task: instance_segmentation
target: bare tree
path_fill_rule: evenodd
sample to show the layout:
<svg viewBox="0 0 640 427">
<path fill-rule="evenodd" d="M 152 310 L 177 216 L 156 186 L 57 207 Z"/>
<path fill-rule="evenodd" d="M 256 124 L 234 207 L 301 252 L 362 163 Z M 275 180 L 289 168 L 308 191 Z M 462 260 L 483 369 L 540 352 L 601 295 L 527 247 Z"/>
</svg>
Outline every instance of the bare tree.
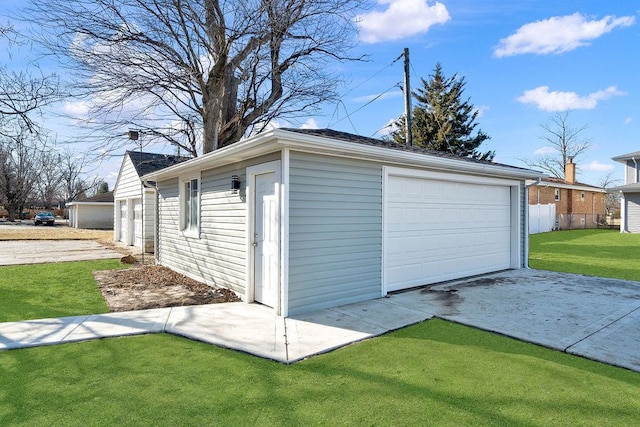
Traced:
<svg viewBox="0 0 640 427">
<path fill-rule="evenodd" d="M 11 136 L 0 135 L 0 200 L 7 210 L 9 221 L 14 221 L 16 210 L 22 212 L 27 200 L 31 195 L 38 176 L 38 160 L 41 153 L 37 139 L 38 134 L 32 134 L 28 127 L 25 123 L 20 123 L 20 127 L 14 131 Z"/>
<path fill-rule="evenodd" d="M 36 132 L 37 125 L 31 116 L 43 107 L 58 99 L 58 79 L 56 75 L 45 76 L 41 73 L 35 75 L 29 72 L 8 70 L 6 66 L 1 66 L 0 71 L 0 134 L 5 135 L 7 128 L 14 129 L 9 124 L 12 120 L 17 119 L 31 132 Z M 7 39 L 12 44 L 18 43 L 16 34 L 11 26 L 0 26 L 0 37 Z"/>
<path fill-rule="evenodd" d="M 572 126 L 569 119 L 571 111 L 555 113 L 549 120 L 549 121 L 541 126 L 545 133 L 541 138 L 547 142 L 548 146 L 553 149 L 553 153 L 544 155 L 531 159 L 521 159 L 528 167 L 540 169 L 557 178 L 565 178 L 565 166 L 570 158 L 575 160 L 590 148 L 591 144 L 588 139 L 583 139 L 583 132 L 587 129 L 586 125 L 577 128 Z"/>
<path fill-rule="evenodd" d="M 57 152 L 52 149 L 44 149 L 41 153 L 38 159 L 38 171 L 37 178 L 34 184 L 33 193 L 33 198 L 42 206 L 48 209 L 52 208 L 56 201 L 62 200 L 62 178 L 60 156 Z"/>
<path fill-rule="evenodd" d="M 59 162 L 59 167 L 63 198 L 65 202 L 69 202 L 84 198 L 88 192 L 96 187 L 103 180 L 97 177 L 90 179 L 86 178 L 87 169 L 89 165 L 87 156 L 79 156 L 78 153 L 70 149 L 67 149 L 58 154 Z"/>
<path fill-rule="evenodd" d="M 338 79 L 331 64 L 335 61 L 355 60 L 346 53 L 355 40 L 355 15 L 366 1 L 362 0 L 248 0 L 33 0 L 23 16 L 40 28 L 39 39 L 50 53 L 66 61 L 77 94 L 91 105 L 85 122 L 98 126 L 102 134 L 123 135 L 126 128 L 138 129 L 148 137 L 161 138 L 196 156 L 200 150 L 205 153 L 235 142 L 248 133 L 261 131 L 275 118 L 294 118 L 317 108 L 322 102 L 335 98 Z M 122 136 L 111 139 L 109 149 L 123 146 Z"/>
<path fill-rule="evenodd" d="M 620 206 L 620 201 L 621 197 L 619 192 L 608 192 L 605 197 L 605 207 L 607 215 L 612 215 Z M 599 183 L 600 186 L 605 189 L 609 189 L 616 186 L 622 182 L 620 179 L 614 178 L 614 173 L 610 172 L 601 179 Z"/>
</svg>

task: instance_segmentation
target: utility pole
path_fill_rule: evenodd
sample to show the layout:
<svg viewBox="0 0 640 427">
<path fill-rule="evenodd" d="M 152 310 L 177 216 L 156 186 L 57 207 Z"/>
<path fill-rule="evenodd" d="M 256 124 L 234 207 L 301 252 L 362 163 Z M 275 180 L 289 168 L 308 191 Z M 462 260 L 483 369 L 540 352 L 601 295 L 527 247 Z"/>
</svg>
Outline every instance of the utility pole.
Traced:
<svg viewBox="0 0 640 427">
<path fill-rule="evenodd" d="M 411 146 L 413 145 L 412 136 L 412 117 L 411 100 L 410 77 L 410 72 L 409 49 L 404 47 L 404 91 L 405 113 L 405 131 L 406 133 L 405 137 L 407 145 Z"/>
</svg>

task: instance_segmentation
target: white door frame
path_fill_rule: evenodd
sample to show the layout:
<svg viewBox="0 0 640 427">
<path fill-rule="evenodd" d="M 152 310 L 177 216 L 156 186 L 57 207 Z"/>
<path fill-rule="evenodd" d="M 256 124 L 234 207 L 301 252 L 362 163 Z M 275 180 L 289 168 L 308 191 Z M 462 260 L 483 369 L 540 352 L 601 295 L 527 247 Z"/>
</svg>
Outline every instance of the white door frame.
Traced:
<svg viewBox="0 0 640 427">
<path fill-rule="evenodd" d="M 281 162 L 278 160 L 249 167 L 246 169 L 247 231 L 246 239 L 247 257 L 248 261 L 246 274 L 247 280 L 245 299 L 248 303 L 255 301 L 255 253 L 253 245 L 253 236 L 255 232 L 255 184 L 256 176 L 272 172 L 275 174 L 276 188 L 275 193 L 276 201 L 276 205 L 280 211 L 279 219 L 282 220 L 281 197 L 281 187 L 282 183 Z M 276 296 L 276 306 L 274 309 L 278 315 L 282 310 L 282 273 L 279 271 L 279 278 L 277 286 L 278 292 Z M 282 229 L 282 221 L 279 222 L 278 229 Z M 280 245 L 282 245 L 282 239 L 280 239 Z M 283 262 L 280 258 L 280 266 Z M 278 236 L 282 235 L 279 231 Z"/>
</svg>

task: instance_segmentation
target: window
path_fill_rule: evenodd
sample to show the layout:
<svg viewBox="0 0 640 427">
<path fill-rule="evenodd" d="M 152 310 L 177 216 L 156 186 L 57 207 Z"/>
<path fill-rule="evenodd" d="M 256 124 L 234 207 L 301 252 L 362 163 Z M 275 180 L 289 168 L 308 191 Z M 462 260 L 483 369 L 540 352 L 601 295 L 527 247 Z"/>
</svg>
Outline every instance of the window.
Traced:
<svg viewBox="0 0 640 427">
<path fill-rule="evenodd" d="M 199 178 L 190 178 L 182 181 L 181 190 L 181 228 L 185 233 L 197 236 L 199 231 L 199 220 L 200 214 L 199 210 L 200 200 L 200 191 Z"/>
<path fill-rule="evenodd" d="M 580 196 L 580 200 L 583 201 L 585 201 L 585 192 L 581 192 Z"/>
<path fill-rule="evenodd" d="M 560 201 L 560 189 L 555 189 L 555 192 L 554 197 L 555 201 Z"/>
</svg>

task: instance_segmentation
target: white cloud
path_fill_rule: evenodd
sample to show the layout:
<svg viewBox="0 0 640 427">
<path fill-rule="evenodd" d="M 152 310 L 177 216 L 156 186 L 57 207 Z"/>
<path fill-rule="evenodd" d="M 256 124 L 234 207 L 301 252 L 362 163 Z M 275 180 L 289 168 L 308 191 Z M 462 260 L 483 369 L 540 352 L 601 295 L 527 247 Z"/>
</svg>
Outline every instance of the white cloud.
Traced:
<svg viewBox="0 0 640 427">
<path fill-rule="evenodd" d="M 367 95 L 359 97 L 353 99 L 354 102 L 369 102 L 375 100 L 380 100 L 392 98 L 396 98 L 404 95 L 402 91 L 394 91 L 392 92 L 388 92 L 380 94 Z"/>
<path fill-rule="evenodd" d="M 490 108 L 489 106 L 485 105 L 479 105 L 481 106 L 477 106 L 475 109 L 478 113 L 478 118 L 482 117 Z"/>
<path fill-rule="evenodd" d="M 618 18 L 614 16 L 607 16 L 599 20 L 589 20 L 583 15 L 579 13 L 571 15 L 555 17 L 526 24 L 521 27 L 513 34 L 500 40 L 498 47 L 494 50 L 494 56 L 503 57 L 529 53 L 534 54 L 560 54 L 584 46 L 588 46 L 589 42 L 611 31 L 617 27 L 626 27 L 635 24 L 635 17 L 629 16 Z"/>
<path fill-rule="evenodd" d="M 547 146 L 544 146 L 534 151 L 534 154 L 537 155 L 556 154 L 557 152 L 557 150 L 555 148 Z"/>
<path fill-rule="evenodd" d="M 549 91 L 549 86 L 541 86 L 534 89 L 526 90 L 523 95 L 516 99 L 523 104 L 532 104 L 536 105 L 538 109 L 549 112 L 586 109 L 587 110 L 594 109 L 599 101 L 605 100 L 615 96 L 625 95 L 625 93 L 617 89 L 616 86 L 611 86 L 605 89 L 591 93 L 585 96 L 581 96 L 573 92 Z"/>
<path fill-rule="evenodd" d="M 392 133 L 396 132 L 399 128 L 397 125 L 397 118 L 393 118 L 388 121 L 386 125 L 377 131 L 376 134 L 381 138 L 389 137 Z"/>
<path fill-rule="evenodd" d="M 314 118 L 310 118 L 300 126 L 300 129 L 319 129 L 319 125 L 318 124 Z"/>
<path fill-rule="evenodd" d="M 582 166 L 580 168 L 586 171 L 601 172 L 609 172 L 614 170 L 615 168 L 613 165 L 609 164 L 603 164 L 596 160 L 595 160 L 590 163 Z"/>
<path fill-rule="evenodd" d="M 62 107 L 62 112 L 65 114 L 75 118 L 84 118 L 88 115 L 90 108 L 89 102 L 81 101 L 79 102 L 65 102 Z"/>
<path fill-rule="evenodd" d="M 439 2 L 429 5 L 429 0 L 377 0 L 378 6 L 384 6 L 384 11 L 377 10 L 357 16 L 357 23 L 360 30 L 360 40 L 366 43 L 376 43 L 396 40 L 427 32 L 431 26 L 445 23 L 451 19 L 448 11 L 445 5 Z"/>
</svg>

